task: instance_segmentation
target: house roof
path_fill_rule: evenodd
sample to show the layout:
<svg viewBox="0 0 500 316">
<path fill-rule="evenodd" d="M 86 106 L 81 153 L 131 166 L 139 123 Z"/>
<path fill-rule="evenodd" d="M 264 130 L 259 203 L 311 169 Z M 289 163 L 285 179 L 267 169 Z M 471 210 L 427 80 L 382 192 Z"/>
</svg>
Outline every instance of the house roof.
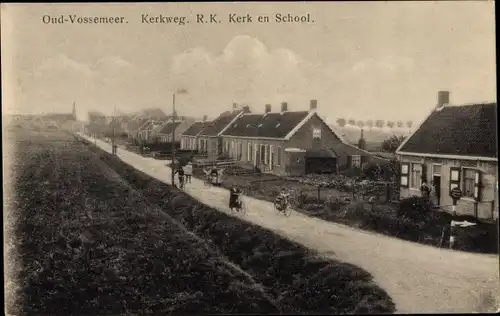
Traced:
<svg viewBox="0 0 500 316">
<path fill-rule="evenodd" d="M 136 119 L 131 119 L 129 123 L 128 124 L 128 130 L 130 131 L 134 131 L 140 129 L 148 120 L 149 119 L 141 118 L 134 118 Z"/>
<path fill-rule="evenodd" d="M 150 120 L 143 126 L 142 126 L 140 130 L 143 131 L 147 131 L 149 132 L 159 128 L 167 122 L 154 120 Z"/>
<path fill-rule="evenodd" d="M 216 136 L 226 128 L 237 116 L 241 114 L 242 110 L 238 110 L 230 112 L 225 112 L 223 113 L 213 121 L 206 124 L 199 134 L 201 136 Z"/>
<path fill-rule="evenodd" d="M 158 131 L 159 134 L 163 134 L 170 135 L 173 131 L 175 127 L 175 129 L 182 123 L 178 121 L 174 123 L 172 122 L 168 122 L 162 125 L 162 126 Z"/>
<path fill-rule="evenodd" d="M 189 136 L 197 136 L 207 124 L 211 124 L 211 121 L 204 122 L 198 121 L 196 122 L 195 122 L 190 126 L 188 128 L 182 135 Z"/>
<path fill-rule="evenodd" d="M 307 149 L 305 157 L 310 158 L 335 158 L 337 157 L 337 153 L 334 151 L 323 148 L 324 149 L 320 149 L 308 150 Z"/>
<path fill-rule="evenodd" d="M 222 135 L 229 136 L 253 137 L 272 138 L 284 138 L 307 117 L 310 112 L 308 111 L 294 111 L 292 112 L 259 114 L 245 114 L 233 123 Z"/>
<path fill-rule="evenodd" d="M 497 107 L 497 103 L 487 103 L 485 104 L 473 104 L 457 106 L 445 106 L 439 109 L 435 109 L 419 127 L 398 149 L 397 153 L 410 153 L 463 156 L 497 158 L 498 152 L 496 135 L 497 129 L 497 117 L 496 113 Z"/>
<path fill-rule="evenodd" d="M 329 146 L 338 156 L 345 155 L 350 156 L 354 155 L 367 156 L 371 156 L 371 153 L 356 147 L 352 145 L 341 142 Z"/>
</svg>

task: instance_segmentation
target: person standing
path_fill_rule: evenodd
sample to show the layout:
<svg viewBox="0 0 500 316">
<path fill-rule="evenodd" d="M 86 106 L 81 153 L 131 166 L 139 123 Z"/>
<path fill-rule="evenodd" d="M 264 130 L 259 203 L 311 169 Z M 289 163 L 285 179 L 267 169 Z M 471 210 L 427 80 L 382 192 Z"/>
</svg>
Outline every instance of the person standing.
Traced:
<svg viewBox="0 0 500 316">
<path fill-rule="evenodd" d="M 193 171 L 193 167 L 191 162 L 188 162 L 186 166 L 185 167 L 185 171 L 186 181 L 187 183 L 191 183 L 191 179 Z"/>
<path fill-rule="evenodd" d="M 430 196 L 431 189 L 430 188 L 427 184 L 428 183 L 424 180 L 420 188 L 421 193 L 422 197 L 427 198 L 431 197 Z"/>
</svg>

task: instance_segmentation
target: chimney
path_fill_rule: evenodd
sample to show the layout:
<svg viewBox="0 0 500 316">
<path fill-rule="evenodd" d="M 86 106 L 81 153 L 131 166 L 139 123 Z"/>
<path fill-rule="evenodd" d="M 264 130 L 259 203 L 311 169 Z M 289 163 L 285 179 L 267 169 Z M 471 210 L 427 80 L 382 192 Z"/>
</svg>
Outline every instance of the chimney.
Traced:
<svg viewBox="0 0 500 316">
<path fill-rule="evenodd" d="M 316 110 L 317 108 L 317 100 L 310 100 L 310 110 Z"/>
<path fill-rule="evenodd" d="M 265 113 L 270 113 L 271 111 L 271 105 L 270 104 L 266 104 L 265 107 Z"/>
<path fill-rule="evenodd" d="M 439 108 L 447 104 L 449 104 L 450 98 L 449 100 L 449 95 L 450 95 L 449 91 L 438 91 L 438 102 L 436 106 L 436 108 Z"/>
<path fill-rule="evenodd" d="M 282 102 L 281 105 L 281 112 L 285 112 L 288 111 L 288 106 L 287 102 Z"/>
<path fill-rule="evenodd" d="M 244 113 L 250 113 L 250 108 L 247 104 L 246 106 L 243 106 L 242 109 Z"/>
<path fill-rule="evenodd" d="M 203 122 L 206 122 L 207 120 L 207 115 L 204 115 L 202 119 Z"/>
<path fill-rule="evenodd" d="M 235 102 L 233 102 L 233 110 L 236 110 L 238 106 L 239 105 Z"/>
</svg>

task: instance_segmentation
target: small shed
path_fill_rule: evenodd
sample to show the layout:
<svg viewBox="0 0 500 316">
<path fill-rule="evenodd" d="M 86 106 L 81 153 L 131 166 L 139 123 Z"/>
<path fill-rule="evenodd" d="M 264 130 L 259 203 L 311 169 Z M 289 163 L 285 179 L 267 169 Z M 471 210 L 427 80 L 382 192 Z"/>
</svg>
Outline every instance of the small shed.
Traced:
<svg viewBox="0 0 500 316">
<path fill-rule="evenodd" d="M 335 153 L 326 149 L 317 149 L 315 150 L 308 150 L 305 155 L 305 170 L 306 174 L 314 173 L 318 174 L 325 173 L 337 173 L 337 157 Z"/>
<path fill-rule="evenodd" d="M 297 148 L 286 148 L 284 158 L 285 165 L 287 170 L 286 171 L 287 175 L 292 176 L 300 176 L 305 174 L 306 159 L 305 158 L 306 154 L 306 150 Z"/>
</svg>

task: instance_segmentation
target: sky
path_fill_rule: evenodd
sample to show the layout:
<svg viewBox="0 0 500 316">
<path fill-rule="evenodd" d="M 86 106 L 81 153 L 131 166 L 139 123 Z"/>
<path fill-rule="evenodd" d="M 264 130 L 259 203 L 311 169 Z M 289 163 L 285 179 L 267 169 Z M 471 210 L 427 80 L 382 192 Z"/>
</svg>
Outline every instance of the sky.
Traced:
<svg viewBox="0 0 500 316">
<path fill-rule="evenodd" d="M 178 89 L 186 89 L 188 93 L 176 97 L 177 112 L 181 115 L 214 117 L 231 108 L 233 102 L 250 105 L 253 112 L 263 112 L 267 102 L 277 111 L 281 102 L 286 101 L 290 110 L 306 110 L 311 99 L 318 99 L 318 113 L 331 123 L 338 118 L 401 120 L 421 120 L 436 104 L 438 90 L 449 90 L 452 104 L 496 101 L 495 42 L 494 5 L 492 1 L 480 2 L 427 1 L 423 2 L 209 3 L 98 4 L 2 4 L 2 88 L 4 113 L 28 113 L 69 112 L 75 100 L 79 119 L 85 119 L 87 112 L 97 110 L 107 114 L 115 107 L 126 113 L 157 106 L 168 113 L 172 108 L 172 93 Z M 43 24 L 43 15 L 57 16 L 124 16 L 128 24 L 100 25 Z M 142 14 L 173 16 L 186 16 L 190 23 L 183 25 L 162 24 L 150 25 L 141 23 Z M 302 15 L 309 14 L 313 22 L 302 24 L 277 23 L 272 20 L 275 13 Z M 220 24 L 197 24 L 195 15 L 217 13 Z M 253 23 L 228 23 L 229 13 L 253 16 Z M 271 23 L 258 23 L 255 18 L 260 15 L 271 16 Z"/>
</svg>

